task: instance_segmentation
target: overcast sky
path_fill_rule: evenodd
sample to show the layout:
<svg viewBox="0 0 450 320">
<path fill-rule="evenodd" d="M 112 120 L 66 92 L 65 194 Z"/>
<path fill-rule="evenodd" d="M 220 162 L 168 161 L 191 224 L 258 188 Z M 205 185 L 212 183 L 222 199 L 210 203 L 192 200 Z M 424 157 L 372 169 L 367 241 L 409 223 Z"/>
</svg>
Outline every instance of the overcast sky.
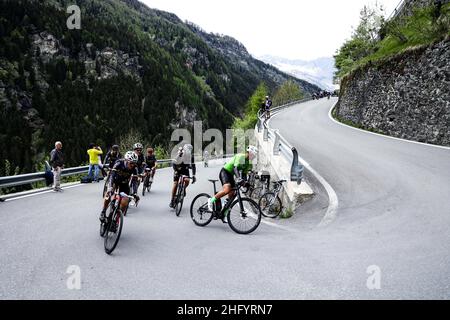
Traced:
<svg viewBox="0 0 450 320">
<path fill-rule="evenodd" d="M 285 58 L 310 60 L 321 57 L 330 57 L 351 34 L 352 28 L 358 25 L 360 9 L 366 4 L 374 3 L 375 0 L 234 0 L 140 0 L 150 7 L 174 13 L 181 19 L 193 22 L 208 32 L 224 34 L 231 36 L 242 42 L 251 54 L 257 57 L 268 54 Z M 386 9 L 387 14 L 391 13 L 400 0 L 378 0 Z"/>
</svg>

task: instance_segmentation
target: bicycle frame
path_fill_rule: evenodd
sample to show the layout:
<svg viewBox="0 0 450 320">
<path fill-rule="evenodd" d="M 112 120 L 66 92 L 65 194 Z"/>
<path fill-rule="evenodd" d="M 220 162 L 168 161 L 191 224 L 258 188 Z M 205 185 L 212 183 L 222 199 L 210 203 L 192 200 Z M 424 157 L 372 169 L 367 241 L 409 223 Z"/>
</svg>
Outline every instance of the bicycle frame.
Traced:
<svg viewBox="0 0 450 320">
<path fill-rule="evenodd" d="M 185 183 L 187 179 L 188 180 L 192 179 L 191 177 L 183 175 L 181 175 L 178 180 L 177 185 L 176 201 L 178 202 L 180 201 L 179 196 L 183 196 L 183 193 L 186 188 L 186 187 Z"/>
</svg>

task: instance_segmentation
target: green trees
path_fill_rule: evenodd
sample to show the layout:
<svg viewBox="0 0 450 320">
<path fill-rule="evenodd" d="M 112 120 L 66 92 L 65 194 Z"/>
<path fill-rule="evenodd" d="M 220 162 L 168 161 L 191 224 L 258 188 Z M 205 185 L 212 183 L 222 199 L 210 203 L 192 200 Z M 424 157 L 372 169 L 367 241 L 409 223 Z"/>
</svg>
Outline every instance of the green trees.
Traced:
<svg viewBox="0 0 450 320">
<path fill-rule="evenodd" d="M 353 70 L 372 62 L 381 61 L 384 59 L 399 53 L 408 48 L 419 45 L 426 45 L 443 39 L 450 34 L 450 3 L 439 6 L 437 2 L 435 5 L 423 8 L 415 8 L 410 15 L 404 16 L 401 15 L 389 21 L 385 21 L 383 17 L 383 11 L 381 7 L 370 8 L 366 7 L 361 11 L 361 22 L 352 35 L 351 39 L 345 42 L 335 55 L 335 64 L 337 71 L 334 78 L 338 82 Z"/>
<path fill-rule="evenodd" d="M 265 98 L 268 94 L 268 89 L 264 82 L 260 84 L 252 95 L 247 102 L 245 109 L 245 116 L 241 119 L 236 119 L 233 128 L 238 129 L 250 129 L 254 128 L 257 122 L 258 111 L 260 110 L 262 104 L 265 100 Z"/>
<path fill-rule="evenodd" d="M 360 22 L 358 26 L 354 31 L 350 39 L 346 41 L 338 51 L 334 57 L 335 59 L 335 65 L 337 69 L 335 76 L 336 80 L 339 80 L 353 68 L 356 62 L 373 53 L 378 40 L 378 34 L 384 23 L 384 10 L 381 5 L 375 4 L 374 7 L 364 6 L 360 13 Z"/>
<path fill-rule="evenodd" d="M 304 95 L 299 86 L 294 82 L 290 80 L 287 80 L 283 85 L 278 88 L 272 100 L 273 104 L 273 106 L 279 106 L 287 103 L 294 100 L 298 100 L 303 99 Z"/>
</svg>

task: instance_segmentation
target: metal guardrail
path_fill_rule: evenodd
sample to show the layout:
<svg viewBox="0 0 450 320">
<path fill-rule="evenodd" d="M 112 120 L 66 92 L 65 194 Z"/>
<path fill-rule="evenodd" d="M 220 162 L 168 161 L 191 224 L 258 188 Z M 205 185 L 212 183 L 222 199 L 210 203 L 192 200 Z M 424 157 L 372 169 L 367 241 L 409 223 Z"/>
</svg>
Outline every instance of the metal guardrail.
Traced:
<svg viewBox="0 0 450 320">
<path fill-rule="evenodd" d="M 264 141 L 273 141 L 274 145 L 273 150 L 273 154 L 276 156 L 282 156 L 291 163 L 290 178 L 291 182 L 297 182 L 297 184 L 301 184 L 303 177 L 304 167 L 300 163 L 297 149 L 290 144 L 279 132 L 280 131 L 269 128 L 269 127 L 260 110 L 258 117 L 258 121 L 255 129 L 259 133 L 263 130 L 263 137 Z M 278 113 L 287 108 L 297 104 L 306 102 L 313 99 L 310 97 L 305 99 L 292 101 L 288 103 L 278 107 L 273 108 L 270 112 L 272 116 Z"/>
<path fill-rule="evenodd" d="M 386 20 L 389 21 L 397 17 L 399 14 L 403 9 L 406 4 L 407 0 L 401 0 L 394 10 Z"/>
<path fill-rule="evenodd" d="M 3 188 L 26 185 L 38 182 L 46 181 L 45 172 L 36 172 L 38 173 L 33 173 L 17 175 L 13 176 L 0 177 L 0 189 Z M 79 167 L 67 168 L 62 170 L 61 176 L 64 177 L 88 173 L 89 166 L 81 166 Z M 226 155 L 214 156 L 210 156 L 209 160 L 223 159 L 228 158 L 234 155 L 224 154 Z M 156 160 L 158 164 L 170 164 L 175 160 L 171 159 L 164 159 L 160 160 Z M 108 168 L 108 164 L 103 167 Z"/>
<path fill-rule="evenodd" d="M 17 175 L 13 176 L 0 177 L 0 189 L 3 188 L 18 186 L 31 184 L 37 182 L 46 181 L 45 176 L 45 172 L 36 172 L 38 173 L 33 173 Z M 81 174 L 88 173 L 89 166 L 81 166 L 79 167 L 67 168 L 62 170 L 61 176 L 63 177 L 76 175 Z M 158 164 L 165 164 L 172 163 L 173 160 L 169 159 L 164 159 L 162 160 L 157 160 Z"/>
</svg>

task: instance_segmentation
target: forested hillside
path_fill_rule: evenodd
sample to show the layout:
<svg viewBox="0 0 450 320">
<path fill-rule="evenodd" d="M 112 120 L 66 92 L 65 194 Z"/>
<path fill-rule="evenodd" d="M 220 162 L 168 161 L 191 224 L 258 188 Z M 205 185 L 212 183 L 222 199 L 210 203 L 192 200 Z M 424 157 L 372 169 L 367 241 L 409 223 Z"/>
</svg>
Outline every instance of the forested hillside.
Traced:
<svg viewBox="0 0 450 320">
<path fill-rule="evenodd" d="M 272 91 L 290 77 L 263 63 L 255 62 L 249 69 L 225 52 L 211 45 L 189 25 L 184 23 L 172 14 L 148 8 L 136 0 L 0 0 L 0 145 L 0 175 L 34 171 L 39 168 L 56 140 L 63 140 L 68 166 L 79 165 L 86 161 L 86 147 L 91 141 L 105 148 L 118 141 L 130 131 L 138 131 L 154 145 L 167 146 L 173 129 L 179 127 L 189 127 L 194 120 L 202 120 L 205 127 L 224 129 L 231 126 L 235 117 L 241 116 L 246 102 L 260 83 L 265 82 Z M 65 9 L 75 2 L 81 9 L 81 30 L 69 30 L 65 24 L 69 15 Z M 318 88 L 302 82 L 305 91 L 310 92 Z"/>
</svg>

